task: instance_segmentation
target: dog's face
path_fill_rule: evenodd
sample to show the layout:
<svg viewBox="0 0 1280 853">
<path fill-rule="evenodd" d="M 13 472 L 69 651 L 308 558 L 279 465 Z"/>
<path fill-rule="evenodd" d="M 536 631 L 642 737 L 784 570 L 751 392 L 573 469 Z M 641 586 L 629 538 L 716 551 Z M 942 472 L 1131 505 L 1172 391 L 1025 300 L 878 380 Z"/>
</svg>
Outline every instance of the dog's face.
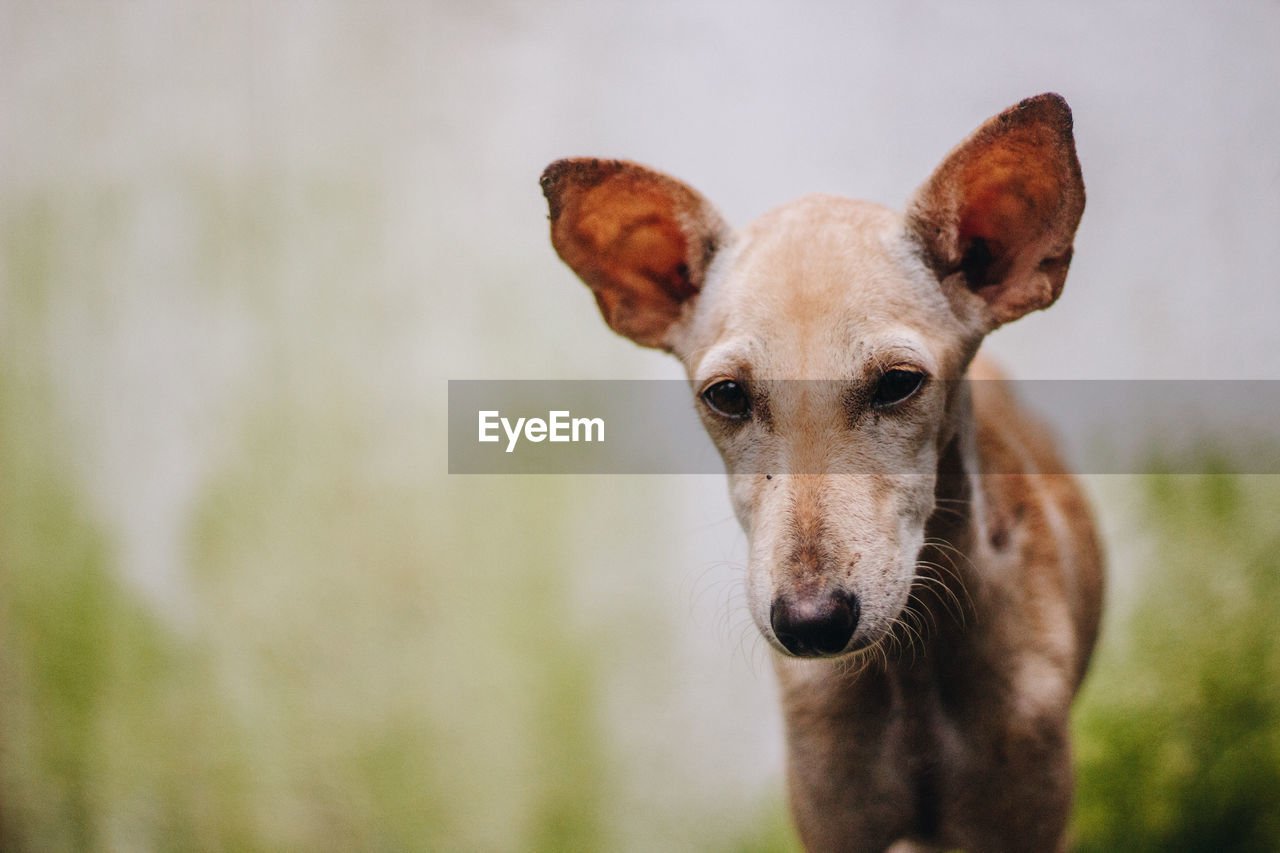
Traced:
<svg viewBox="0 0 1280 853">
<path fill-rule="evenodd" d="M 950 431 L 947 414 L 955 384 L 944 380 L 961 374 L 978 338 L 952 312 L 937 280 L 908 244 L 902 216 L 874 205 L 831 197 L 808 197 L 771 213 L 749 226 L 712 266 L 689 323 L 673 346 L 685 363 L 705 426 L 719 448 L 729 470 L 733 505 L 750 542 L 746 597 L 756 624 L 776 646 L 794 654 L 833 654 L 870 645 L 885 635 L 905 606 L 933 499 L 939 447 Z"/>
<path fill-rule="evenodd" d="M 700 194 L 671 178 L 630 163 L 593 160 L 557 161 L 543 175 L 556 250 L 592 289 L 609 326 L 640 343 L 667 349 L 682 358 L 704 423 L 726 462 L 735 510 L 749 540 L 748 605 L 760 632 L 780 651 L 799 656 L 834 656 L 870 646 L 887 636 L 907 604 L 933 500 L 939 457 L 957 430 L 966 402 L 958 382 L 986 331 L 1023 313 L 1052 304 L 1062 288 L 1084 199 L 1067 106 L 1056 96 L 1039 96 L 996 116 L 954 150 L 914 198 L 905 216 L 868 203 L 826 196 L 808 197 L 781 207 L 734 235 Z"/>
</svg>

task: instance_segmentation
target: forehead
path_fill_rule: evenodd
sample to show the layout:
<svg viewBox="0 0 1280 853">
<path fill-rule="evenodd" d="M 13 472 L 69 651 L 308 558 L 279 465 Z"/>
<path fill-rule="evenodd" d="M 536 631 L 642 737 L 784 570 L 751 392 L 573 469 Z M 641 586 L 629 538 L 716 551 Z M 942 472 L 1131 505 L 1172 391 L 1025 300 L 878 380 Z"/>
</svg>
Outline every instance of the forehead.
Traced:
<svg viewBox="0 0 1280 853">
<path fill-rule="evenodd" d="M 861 361 L 881 358 L 895 351 L 927 361 L 941 360 L 955 320 L 938 285 L 904 241 L 902 216 L 872 203 L 821 195 L 802 198 L 761 217 L 740 233 L 737 247 L 700 296 L 696 326 L 705 364 L 731 359 L 748 361 L 759 372 L 827 378 L 845 375 Z"/>
</svg>

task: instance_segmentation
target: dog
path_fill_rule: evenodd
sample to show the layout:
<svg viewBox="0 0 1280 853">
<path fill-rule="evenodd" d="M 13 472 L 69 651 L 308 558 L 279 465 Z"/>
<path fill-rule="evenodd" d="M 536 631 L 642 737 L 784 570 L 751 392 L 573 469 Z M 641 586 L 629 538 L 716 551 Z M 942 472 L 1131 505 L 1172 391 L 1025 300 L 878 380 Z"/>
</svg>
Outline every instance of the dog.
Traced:
<svg viewBox="0 0 1280 853">
<path fill-rule="evenodd" d="M 735 233 L 697 190 L 632 162 L 584 158 L 555 161 L 541 176 L 555 251 L 591 290 L 609 327 L 637 343 L 671 352 L 683 361 L 700 417 L 726 463 L 733 507 L 750 543 L 745 596 L 753 621 L 774 651 L 786 727 L 789 800 L 799 837 L 811 851 L 1063 851 L 1074 785 L 1068 719 L 1098 632 L 1103 590 L 1103 558 L 1085 498 L 1060 462 L 1045 429 L 1018 407 L 993 368 L 975 356 L 985 335 L 1004 323 L 1053 304 L 1063 289 L 1085 198 L 1068 105 L 1051 93 L 1029 98 L 988 120 L 946 156 L 901 214 L 871 203 L 815 194 L 784 205 Z"/>
</svg>

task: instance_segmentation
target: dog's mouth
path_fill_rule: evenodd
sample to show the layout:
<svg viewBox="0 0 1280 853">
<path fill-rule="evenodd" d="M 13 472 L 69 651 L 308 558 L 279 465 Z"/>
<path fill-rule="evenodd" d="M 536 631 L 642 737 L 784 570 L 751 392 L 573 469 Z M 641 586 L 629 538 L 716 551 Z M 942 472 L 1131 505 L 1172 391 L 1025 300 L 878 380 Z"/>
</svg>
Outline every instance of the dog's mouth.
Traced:
<svg viewBox="0 0 1280 853">
<path fill-rule="evenodd" d="M 884 638 L 854 638 L 844 647 L 836 651 L 822 651 L 814 649 L 806 649 L 793 650 L 774 637 L 770 637 L 774 647 L 786 657 L 804 660 L 836 660 L 846 658 L 857 658 L 877 647 Z"/>
</svg>

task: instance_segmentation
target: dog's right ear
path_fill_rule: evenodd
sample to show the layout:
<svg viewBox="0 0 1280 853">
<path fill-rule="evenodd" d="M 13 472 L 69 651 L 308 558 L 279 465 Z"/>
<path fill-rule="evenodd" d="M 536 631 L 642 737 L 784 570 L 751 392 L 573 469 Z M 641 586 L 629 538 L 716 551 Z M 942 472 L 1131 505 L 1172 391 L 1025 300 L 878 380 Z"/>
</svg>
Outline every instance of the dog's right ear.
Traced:
<svg viewBox="0 0 1280 853">
<path fill-rule="evenodd" d="M 697 191 L 661 173 L 624 161 L 578 158 L 555 161 L 544 171 L 540 182 L 549 206 L 552 244 L 563 261 L 589 286 L 609 327 L 643 346 L 671 349 L 670 334 L 686 306 L 700 291 L 714 253 L 729 240 L 730 230 L 715 210 Z"/>
</svg>

